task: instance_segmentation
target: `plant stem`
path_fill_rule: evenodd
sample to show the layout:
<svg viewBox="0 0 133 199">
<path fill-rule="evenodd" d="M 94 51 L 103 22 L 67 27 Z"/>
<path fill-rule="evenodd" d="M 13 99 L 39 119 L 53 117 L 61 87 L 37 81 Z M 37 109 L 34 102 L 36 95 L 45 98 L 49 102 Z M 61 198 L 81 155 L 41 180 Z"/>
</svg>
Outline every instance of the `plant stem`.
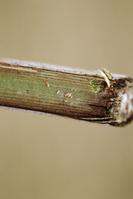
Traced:
<svg viewBox="0 0 133 199">
<path fill-rule="evenodd" d="M 0 59 L 0 105 L 5 106 L 25 109 L 50 113 L 66 116 L 76 119 L 97 122 L 102 123 L 106 123 L 114 125 L 124 125 L 133 119 L 133 79 L 126 76 L 110 74 L 110 73 L 104 70 L 91 72 L 87 70 L 81 70 L 68 68 L 52 65 L 31 62 L 16 60 Z"/>
</svg>

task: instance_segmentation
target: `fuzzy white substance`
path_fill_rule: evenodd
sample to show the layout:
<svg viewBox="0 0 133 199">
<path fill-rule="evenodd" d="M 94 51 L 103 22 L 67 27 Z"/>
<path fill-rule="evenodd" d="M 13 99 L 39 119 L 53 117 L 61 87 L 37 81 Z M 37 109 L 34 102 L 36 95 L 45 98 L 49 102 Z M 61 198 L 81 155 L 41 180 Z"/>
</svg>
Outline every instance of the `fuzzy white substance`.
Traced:
<svg viewBox="0 0 133 199">
<path fill-rule="evenodd" d="M 130 118 L 132 117 L 133 113 L 133 90 L 131 89 L 129 89 L 129 91 L 123 94 L 121 94 L 120 98 L 121 100 L 119 113 L 119 117 L 118 122 L 125 122 Z"/>
</svg>

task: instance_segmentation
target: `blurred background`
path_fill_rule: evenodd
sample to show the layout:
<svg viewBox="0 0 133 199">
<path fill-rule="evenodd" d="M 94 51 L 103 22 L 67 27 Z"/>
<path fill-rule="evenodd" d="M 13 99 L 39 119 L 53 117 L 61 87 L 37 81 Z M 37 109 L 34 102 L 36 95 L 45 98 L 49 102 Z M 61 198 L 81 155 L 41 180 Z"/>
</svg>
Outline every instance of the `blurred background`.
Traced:
<svg viewBox="0 0 133 199">
<path fill-rule="evenodd" d="M 0 198 L 3 199 L 63 199 L 132 199 L 133 193 L 133 123 L 123 128 L 118 128 L 106 125 L 101 125 L 77 121 L 56 116 L 12 109 L 0 108 Z M 133 1 L 129 0 L 113 0 L 109 1 L 101 0 L 25 0 L 0 0 L 0 56 L 5 57 L 58 64 L 90 69 L 102 68 L 105 67 L 113 72 L 130 74 L 133 77 Z"/>
</svg>

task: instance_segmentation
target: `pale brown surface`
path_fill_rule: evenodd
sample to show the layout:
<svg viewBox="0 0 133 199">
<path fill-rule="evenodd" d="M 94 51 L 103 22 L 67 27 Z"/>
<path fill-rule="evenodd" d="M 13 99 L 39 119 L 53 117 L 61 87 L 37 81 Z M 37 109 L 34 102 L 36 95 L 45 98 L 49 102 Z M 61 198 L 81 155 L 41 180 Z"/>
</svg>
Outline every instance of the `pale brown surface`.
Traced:
<svg viewBox="0 0 133 199">
<path fill-rule="evenodd" d="M 50 199 L 89 199 L 133 199 L 133 131 L 133 124 L 123 128 L 119 128 L 76 121 L 55 116 L 8 109 L 0 109 L 0 198 L 5 199 L 24 199 L 41 199 L 45 198 Z M 132 1 L 113 1 L 95 0 L 89 1 L 60 0 L 55 1 L 47 0 L 35 0 L 29 1 L 25 0 L 0 1 L 0 53 L 1 57 L 12 57 L 20 59 L 33 60 L 66 65 L 70 65 L 92 69 L 105 66 L 113 72 L 133 74 L 133 27 L 132 23 L 133 17 L 133 5 Z"/>
</svg>

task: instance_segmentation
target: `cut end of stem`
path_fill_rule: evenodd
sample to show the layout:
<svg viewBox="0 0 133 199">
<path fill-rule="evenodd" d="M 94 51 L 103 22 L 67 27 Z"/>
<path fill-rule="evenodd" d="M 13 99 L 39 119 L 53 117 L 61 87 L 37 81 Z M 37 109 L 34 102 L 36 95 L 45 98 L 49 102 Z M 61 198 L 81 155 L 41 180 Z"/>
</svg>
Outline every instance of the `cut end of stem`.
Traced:
<svg viewBox="0 0 133 199">
<path fill-rule="evenodd" d="M 114 106 L 113 110 L 112 108 L 112 113 L 114 113 L 114 116 L 116 121 L 116 125 L 123 126 L 128 123 L 132 121 L 133 119 L 133 91 L 132 82 L 127 82 L 129 81 L 125 80 L 126 82 L 126 87 L 120 90 L 120 92 L 118 94 L 118 98 L 116 106 Z"/>
</svg>

